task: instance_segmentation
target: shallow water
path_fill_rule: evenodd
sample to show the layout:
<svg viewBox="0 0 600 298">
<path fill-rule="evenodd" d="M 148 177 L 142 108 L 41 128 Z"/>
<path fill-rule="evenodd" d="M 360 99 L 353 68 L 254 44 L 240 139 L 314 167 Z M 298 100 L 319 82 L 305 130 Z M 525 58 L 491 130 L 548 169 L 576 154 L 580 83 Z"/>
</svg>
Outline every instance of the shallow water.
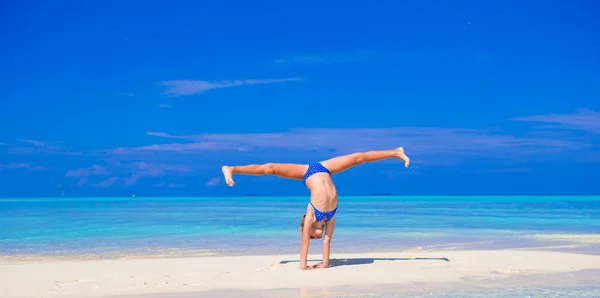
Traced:
<svg viewBox="0 0 600 298">
<path fill-rule="evenodd" d="M 106 255 L 183 254 L 187 253 L 246 254 L 296 253 L 300 244 L 299 223 L 307 204 L 306 197 L 170 198 L 88 198 L 0 199 L 0 255 L 46 255 L 63 256 L 77 254 Z M 436 249 L 555 246 L 559 249 L 577 249 L 596 254 L 600 243 L 600 196 L 474 196 L 390 197 L 340 197 L 337 222 L 332 249 L 336 252 L 353 252 L 378 251 L 415 248 Z M 320 245 L 313 245 L 310 251 L 320 249 Z M 568 235 L 579 235 L 574 239 Z"/>
</svg>

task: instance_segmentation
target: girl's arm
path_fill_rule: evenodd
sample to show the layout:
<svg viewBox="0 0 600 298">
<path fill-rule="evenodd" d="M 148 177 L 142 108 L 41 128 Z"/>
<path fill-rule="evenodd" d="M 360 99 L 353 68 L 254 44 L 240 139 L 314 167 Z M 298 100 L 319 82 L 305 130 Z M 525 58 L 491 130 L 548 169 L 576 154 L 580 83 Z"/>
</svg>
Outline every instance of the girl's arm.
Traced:
<svg viewBox="0 0 600 298">
<path fill-rule="evenodd" d="M 328 266 L 329 259 L 330 255 L 330 250 L 331 240 L 334 230 L 335 226 L 335 222 L 336 216 L 334 216 L 328 223 L 327 221 L 325 235 L 323 241 L 323 260 L 321 265 L 320 268 L 327 268 Z"/>
<path fill-rule="evenodd" d="M 302 270 L 306 270 L 307 268 L 307 257 L 309 248 L 310 240 L 310 226 L 312 218 L 313 215 L 307 212 L 307 213 L 304 220 L 304 226 L 302 232 L 302 240 L 300 258 L 300 269 Z"/>
</svg>

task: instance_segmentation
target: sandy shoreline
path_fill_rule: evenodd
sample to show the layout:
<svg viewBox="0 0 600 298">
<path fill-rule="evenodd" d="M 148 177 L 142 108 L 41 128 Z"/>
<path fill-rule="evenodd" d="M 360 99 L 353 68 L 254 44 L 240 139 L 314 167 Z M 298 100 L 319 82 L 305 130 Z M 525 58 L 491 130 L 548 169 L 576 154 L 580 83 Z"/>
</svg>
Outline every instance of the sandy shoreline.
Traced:
<svg viewBox="0 0 600 298">
<path fill-rule="evenodd" d="M 466 278 L 460 281 L 444 282 L 380 284 L 356 286 L 352 285 L 315 287 L 310 285 L 297 288 L 287 288 L 264 290 L 251 290 L 229 289 L 195 292 L 162 293 L 156 294 L 140 294 L 109 296 L 113 298 L 191 298 L 195 297 L 212 298 L 261 298 L 306 297 L 335 298 L 349 297 L 353 298 L 364 297 L 374 298 L 391 297 L 447 298 L 464 297 L 586 297 L 600 297 L 600 285 L 598 285 L 600 270 L 596 269 L 590 269 L 574 272 L 537 274 L 533 275 L 514 275 L 503 278 L 488 279 Z"/>
<path fill-rule="evenodd" d="M 495 281 L 518 277 L 533 277 L 546 274 L 575 273 L 584 270 L 600 270 L 600 255 L 592 255 L 545 251 L 513 250 L 445 251 L 405 251 L 390 253 L 332 254 L 332 267 L 324 270 L 302 271 L 298 269 L 298 255 L 290 255 L 167 258 L 34 262 L 0 264 L 0 286 L 4 297 L 101 297 L 125 295 L 144 296 L 152 294 L 175 293 L 182 295 L 186 293 L 229 290 L 252 291 L 274 291 L 282 289 L 364 287 L 415 286 L 425 288 L 429 285 L 458 283 L 468 281 Z M 309 264 L 320 261 L 320 255 L 309 255 Z"/>
</svg>

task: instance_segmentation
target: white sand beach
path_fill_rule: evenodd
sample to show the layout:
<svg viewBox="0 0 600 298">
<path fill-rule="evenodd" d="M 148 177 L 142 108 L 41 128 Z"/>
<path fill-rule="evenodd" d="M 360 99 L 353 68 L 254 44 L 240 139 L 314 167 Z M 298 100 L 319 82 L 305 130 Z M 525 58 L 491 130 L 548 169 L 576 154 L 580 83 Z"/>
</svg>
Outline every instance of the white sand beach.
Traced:
<svg viewBox="0 0 600 298">
<path fill-rule="evenodd" d="M 5 261 L 0 266 L 0 285 L 3 297 L 106 297 L 124 295 L 143 297 L 153 294 L 162 297 L 212 291 L 229 290 L 252 291 L 285 289 L 359 287 L 373 288 L 391 286 L 410 288 L 417 286 L 422 289 L 439 284 L 449 284 L 467 281 L 490 281 L 518 277 L 534 277 L 538 275 L 560 273 L 570 273 L 591 269 L 600 269 L 600 255 L 592 255 L 545 251 L 501 250 L 481 250 L 477 251 L 403 251 L 392 253 L 332 254 L 332 268 L 304 271 L 298 269 L 298 255 L 290 255 L 160 258 L 101 260 L 45 261 L 36 260 L 23 262 Z M 309 265 L 320 261 L 320 255 L 309 255 Z"/>
</svg>

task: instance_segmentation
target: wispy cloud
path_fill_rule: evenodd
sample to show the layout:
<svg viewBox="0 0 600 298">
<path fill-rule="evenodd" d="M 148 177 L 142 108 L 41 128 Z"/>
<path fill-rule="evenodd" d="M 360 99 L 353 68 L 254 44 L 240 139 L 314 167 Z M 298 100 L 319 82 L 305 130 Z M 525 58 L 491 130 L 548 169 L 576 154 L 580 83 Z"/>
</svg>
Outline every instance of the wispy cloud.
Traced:
<svg viewBox="0 0 600 298">
<path fill-rule="evenodd" d="M 125 178 L 124 186 L 130 186 L 136 184 L 137 181 L 145 177 L 161 177 L 168 174 L 173 173 L 186 173 L 191 171 L 192 169 L 188 167 L 184 166 L 176 166 L 164 164 L 154 164 L 143 162 L 137 162 L 129 164 L 123 165 L 123 167 L 128 168 L 132 173 L 129 177 Z"/>
<path fill-rule="evenodd" d="M 80 152 L 74 151 L 72 147 L 50 144 L 46 142 L 37 140 L 29 139 L 18 139 L 22 144 L 8 149 L 8 153 L 14 155 L 26 155 L 30 154 L 51 155 L 84 155 Z"/>
<path fill-rule="evenodd" d="M 181 184 L 171 183 L 168 184 L 164 182 L 160 182 L 162 183 L 155 184 L 154 187 L 160 188 L 164 187 L 173 188 L 182 188 L 186 186 L 185 184 Z"/>
<path fill-rule="evenodd" d="M 21 142 L 25 143 L 30 144 L 36 147 L 43 147 L 45 146 L 45 142 L 37 140 L 25 139 L 19 139 Z"/>
<path fill-rule="evenodd" d="M 93 165 L 93 166 L 86 168 L 82 168 L 74 170 L 68 170 L 66 174 L 65 173 L 65 177 L 83 177 L 90 176 L 105 175 L 110 174 L 110 171 L 109 171 L 103 167 L 98 165 Z"/>
<path fill-rule="evenodd" d="M 377 128 L 295 129 L 288 131 L 276 133 L 236 134 L 202 134 L 183 136 L 176 136 L 161 132 L 149 132 L 148 135 L 164 138 L 186 139 L 188 143 L 178 143 L 158 144 L 133 148 L 119 148 L 113 152 L 125 154 L 137 151 L 158 151 L 189 152 L 211 150 L 233 150 L 242 151 L 258 149 L 273 148 L 291 150 L 311 150 L 320 149 L 341 152 L 361 151 L 402 146 L 417 154 L 479 153 L 494 150 L 513 150 L 523 152 L 538 152 L 551 149 L 555 150 L 587 148 L 590 144 L 574 139 L 561 139 L 538 137 L 521 137 L 490 130 L 457 129 L 430 127 L 400 127 L 396 128 Z"/>
<path fill-rule="evenodd" d="M 147 177 L 161 177 L 165 175 L 187 173 L 193 170 L 186 166 L 169 165 L 164 163 L 134 162 L 128 163 L 114 162 L 108 161 L 107 166 L 95 165 L 85 168 L 66 171 L 65 177 L 78 178 L 78 186 L 88 185 L 94 187 L 109 187 L 114 185 L 118 182 L 123 182 L 122 185 L 126 187 L 136 184 L 138 180 Z M 92 177 L 105 176 L 112 176 L 96 183 L 89 183 Z"/>
<path fill-rule="evenodd" d="M 146 135 L 151 136 L 161 137 L 170 138 L 181 138 L 185 139 L 185 137 L 172 136 L 164 132 L 146 132 Z"/>
<path fill-rule="evenodd" d="M 163 109 L 169 108 L 172 108 L 172 106 L 168 104 L 161 104 L 157 107 Z"/>
<path fill-rule="evenodd" d="M 40 166 L 34 166 L 29 164 L 21 163 L 10 163 L 6 165 L 0 165 L 0 170 L 7 169 L 24 169 L 30 171 L 44 171 L 51 170 L 51 168 L 44 167 Z"/>
<path fill-rule="evenodd" d="M 111 172 L 103 167 L 98 165 L 94 165 L 87 168 L 82 168 L 74 170 L 68 170 L 64 177 L 70 177 L 79 178 L 78 186 L 83 186 L 88 182 L 88 178 L 92 176 L 102 176 L 111 174 Z"/>
<path fill-rule="evenodd" d="M 214 178 L 213 178 L 206 183 L 206 186 L 216 186 L 221 184 L 222 183 L 222 179 L 220 177 L 216 177 Z"/>
<path fill-rule="evenodd" d="M 595 133 L 600 133 L 600 112 L 587 109 L 577 109 L 574 113 L 566 114 L 553 114 L 537 115 L 522 117 L 515 117 L 510 120 L 542 123 L 550 123 L 559 125 L 555 128 L 563 128 L 584 130 Z"/>
<path fill-rule="evenodd" d="M 126 92 L 124 93 L 120 93 L 120 96 L 130 97 L 134 97 L 136 95 L 132 92 Z"/>
<path fill-rule="evenodd" d="M 146 135 L 156 137 L 155 144 L 112 149 L 102 151 L 109 159 L 122 160 L 153 160 L 156 164 L 178 162 L 187 160 L 186 164 L 197 171 L 214 170 L 216 165 L 211 162 L 222 163 L 215 156 L 227 156 L 228 152 L 258 151 L 267 152 L 276 159 L 292 154 L 299 161 L 312 154 L 314 159 L 360 151 L 388 149 L 403 146 L 413 158 L 414 164 L 423 166 L 460 165 L 466 160 L 482 159 L 493 160 L 511 160 L 511 167 L 518 168 L 523 161 L 543 157 L 553 158 L 559 154 L 566 158 L 589 161 L 600 159 L 600 144 L 594 135 L 577 133 L 577 130 L 559 130 L 533 126 L 525 130 L 519 130 L 514 133 L 501 129 L 487 129 L 424 127 L 360 128 L 297 128 L 277 132 L 257 133 L 207 133 L 180 135 L 157 131 L 146 132 Z M 150 169 L 131 176 L 131 184 L 141 177 L 148 176 L 157 177 L 164 172 Z M 594 130 L 593 121 L 571 121 L 561 120 L 561 123 L 577 123 L 568 127 L 584 127 Z M 221 182 L 216 178 L 205 182 L 207 186 L 217 185 Z M 254 154 L 259 159 L 264 160 L 264 154 Z M 547 119 L 534 116 L 522 119 Z M 196 155 L 190 163 L 190 157 L 184 155 Z M 195 159 L 203 162 L 193 163 Z"/>
<path fill-rule="evenodd" d="M 120 178 L 115 176 L 116 177 L 111 177 L 107 179 L 101 181 L 97 183 L 91 185 L 91 186 L 96 187 L 107 188 L 114 185 L 115 184 L 120 180 Z"/>
<path fill-rule="evenodd" d="M 317 54 L 297 56 L 286 57 L 277 59 L 273 62 L 280 64 L 289 63 L 313 63 L 326 64 L 345 63 L 349 63 L 361 61 L 374 56 L 377 54 L 373 51 L 354 51 L 352 52 L 341 52 L 333 53 Z"/>
<path fill-rule="evenodd" d="M 163 94 L 174 97 L 198 94 L 212 89 L 216 89 L 234 87 L 246 85 L 268 84 L 288 82 L 302 80 L 299 78 L 286 78 L 282 79 L 275 79 L 253 80 L 244 80 L 222 81 L 213 82 L 198 80 L 173 80 L 161 82 L 158 84 L 167 88 Z"/>
<path fill-rule="evenodd" d="M 214 142 L 197 142 L 193 143 L 185 143 L 159 144 L 138 147 L 134 148 L 123 148 L 123 147 L 114 149 L 111 153 L 116 154 L 130 154 L 136 152 L 141 152 L 145 151 L 150 152 L 189 152 L 207 150 L 235 150 L 242 151 L 246 148 L 242 147 L 236 147 L 237 145 L 233 142 L 228 143 Z"/>
</svg>

